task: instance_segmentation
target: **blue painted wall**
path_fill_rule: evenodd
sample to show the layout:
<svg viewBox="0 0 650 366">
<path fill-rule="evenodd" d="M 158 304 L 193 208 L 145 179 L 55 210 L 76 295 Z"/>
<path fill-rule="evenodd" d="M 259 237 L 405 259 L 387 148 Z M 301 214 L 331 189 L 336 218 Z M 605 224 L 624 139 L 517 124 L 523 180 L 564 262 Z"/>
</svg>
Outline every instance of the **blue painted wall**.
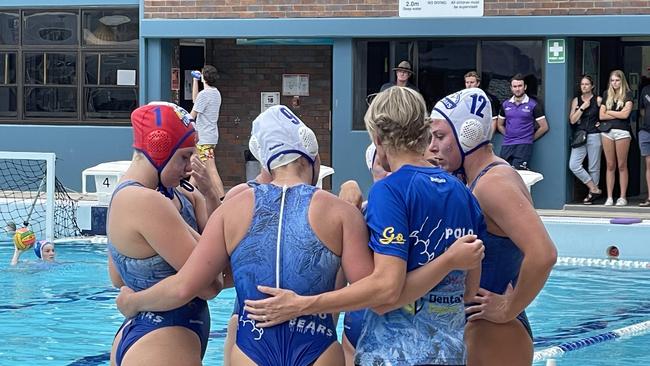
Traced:
<svg viewBox="0 0 650 366">
<path fill-rule="evenodd" d="M 0 151 L 54 152 L 57 158 L 56 167 L 56 176 L 62 181 L 65 186 L 77 191 L 81 191 L 81 172 L 85 169 L 103 162 L 121 160 L 130 160 L 132 155 L 132 127 L 98 126 L 61 126 L 17 125 L 0 125 Z M 94 189 L 93 183 L 89 180 L 87 184 Z"/>
<path fill-rule="evenodd" d="M 332 109 L 332 159 L 334 170 L 332 190 L 338 192 L 340 185 L 345 181 L 351 179 L 357 180 L 361 188 L 366 191 L 372 181 L 370 174 L 366 166 L 364 152 L 370 141 L 367 131 L 352 131 L 353 101 L 353 79 L 352 70 L 354 62 L 353 55 L 353 41 L 349 39 L 342 39 L 334 41 L 332 57 L 333 62 L 332 71 L 332 88 L 333 92 Z"/>
<path fill-rule="evenodd" d="M 571 82 L 568 78 L 568 67 L 570 60 L 564 63 L 545 64 L 544 81 L 544 107 L 547 121 L 549 125 L 549 131 L 541 138 L 536 141 L 534 145 L 533 157 L 531 163 L 532 169 L 545 175 L 543 180 L 532 187 L 532 192 L 536 208 L 562 208 L 567 199 L 566 184 L 568 177 L 568 157 L 569 151 L 567 143 L 568 139 L 567 121 L 569 96 Z"/>
</svg>

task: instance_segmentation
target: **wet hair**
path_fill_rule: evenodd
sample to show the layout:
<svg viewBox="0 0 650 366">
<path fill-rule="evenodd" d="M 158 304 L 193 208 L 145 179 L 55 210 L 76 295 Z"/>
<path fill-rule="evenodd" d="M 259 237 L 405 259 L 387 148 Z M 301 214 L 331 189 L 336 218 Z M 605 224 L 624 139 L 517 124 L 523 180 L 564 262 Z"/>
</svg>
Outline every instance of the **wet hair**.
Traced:
<svg viewBox="0 0 650 366">
<path fill-rule="evenodd" d="M 481 78 L 477 72 L 475 71 L 469 71 L 471 72 L 467 72 L 464 76 L 464 80 L 465 79 L 469 77 L 473 77 L 477 80 L 476 81 L 480 83 L 481 79 Z"/>
<path fill-rule="evenodd" d="M 513 80 L 514 81 L 523 81 L 525 86 L 526 84 L 527 86 L 524 75 L 520 73 L 518 73 L 511 77 L 510 82 L 511 84 Z"/>
<path fill-rule="evenodd" d="M 424 152 L 431 140 L 430 123 L 425 102 L 421 94 L 407 87 L 394 86 L 377 94 L 370 105 L 364 117 L 366 127 L 372 139 L 377 138 L 386 149 L 394 151 L 414 151 L 420 153 Z"/>
<path fill-rule="evenodd" d="M 218 74 L 217 70 L 214 66 L 210 65 L 205 65 L 202 71 L 202 75 L 204 80 L 209 86 L 214 87 L 216 84 L 218 78 Z"/>
<path fill-rule="evenodd" d="M 623 107 L 625 103 L 625 99 L 626 93 L 630 91 L 630 89 L 626 80 L 625 75 L 622 70 L 615 70 L 610 73 L 610 76 L 608 81 L 607 98 L 605 104 L 608 111 L 614 109 L 614 104 L 616 104 L 616 108 L 619 109 Z M 618 91 L 614 91 L 613 87 L 611 85 L 611 79 L 612 75 L 618 77 L 621 81 L 621 86 Z"/>
</svg>

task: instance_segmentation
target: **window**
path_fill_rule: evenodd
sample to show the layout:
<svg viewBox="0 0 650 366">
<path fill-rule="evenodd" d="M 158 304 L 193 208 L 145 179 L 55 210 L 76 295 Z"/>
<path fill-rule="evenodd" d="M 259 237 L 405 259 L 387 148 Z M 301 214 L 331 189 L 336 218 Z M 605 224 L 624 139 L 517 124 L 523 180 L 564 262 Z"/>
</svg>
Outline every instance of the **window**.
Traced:
<svg viewBox="0 0 650 366">
<path fill-rule="evenodd" d="M 137 70 L 138 59 L 136 53 L 86 53 L 85 58 L 85 68 L 86 74 L 85 79 L 84 98 L 87 116 L 91 118 L 129 118 L 131 111 L 137 107 L 137 89 L 134 85 L 137 75 L 130 70 Z"/>
<path fill-rule="evenodd" d="M 16 116 L 17 108 L 17 98 L 16 75 L 16 53 L 6 52 L 0 52 L 0 116 Z"/>
<path fill-rule="evenodd" d="M 527 87 L 526 94 L 535 97 L 543 95 L 542 73 L 544 48 L 541 40 L 504 40 L 502 41 L 483 41 L 481 46 L 482 54 L 482 77 L 481 86 L 488 92 L 502 102 L 512 96 L 510 89 L 510 80 L 516 73 L 524 74 Z"/>
<path fill-rule="evenodd" d="M 402 60 L 410 61 L 416 73 L 410 81 L 416 85 L 426 101 L 428 110 L 432 109 L 436 102 L 447 95 L 464 88 L 464 74 L 473 70 L 481 72 L 482 78 L 480 87 L 486 91 L 493 104 L 493 114 L 498 111 L 499 102 L 511 97 L 509 81 L 514 74 L 521 73 L 525 76 L 528 96 L 537 97 L 543 95 L 542 71 L 544 46 L 542 40 L 472 40 L 444 39 L 432 40 L 423 39 L 414 41 L 394 40 L 360 40 L 355 43 L 354 90 L 354 111 L 353 130 L 365 130 L 363 117 L 367 109 L 366 96 L 377 92 L 382 84 L 394 79 L 392 68 Z"/>
<path fill-rule="evenodd" d="M 19 27 L 20 25 L 18 12 L 4 12 L 0 11 L 0 45 L 18 45 L 19 37 Z"/>
<path fill-rule="evenodd" d="M 417 74 L 419 89 L 427 104 L 427 110 L 431 111 L 437 101 L 454 92 L 465 88 L 464 83 L 464 74 L 471 70 L 476 70 L 477 62 L 477 42 L 460 40 L 439 40 L 435 41 L 418 41 L 418 63 Z"/>
<path fill-rule="evenodd" d="M 127 11 L 121 10 L 87 10 L 83 12 L 83 37 L 84 45 L 124 45 L 137 46 L 138 42 L 139 13 L 136 9 Z"/>
<path fill-rule="evenodd" d="M 64 10 L 50 9 L 29 9 L 21 11 L 0 11 L 0 121 L 28 121 L 32 123 L 66 122 L 70 123 L 115 122 L 128 123 L 130 113 L 138 104 L 138 8 L 121 9 L 105 8 L 79 9 L 69 8 Z"/>
<path fill-rule="evenodd" d="M 74 45 L 78 44 L 78 12 L 70 11 L 60 11 L 52 12 L 40 11 L 26 11 L 23 13 L 24 23 L 23 45 Z"/>
</svg>

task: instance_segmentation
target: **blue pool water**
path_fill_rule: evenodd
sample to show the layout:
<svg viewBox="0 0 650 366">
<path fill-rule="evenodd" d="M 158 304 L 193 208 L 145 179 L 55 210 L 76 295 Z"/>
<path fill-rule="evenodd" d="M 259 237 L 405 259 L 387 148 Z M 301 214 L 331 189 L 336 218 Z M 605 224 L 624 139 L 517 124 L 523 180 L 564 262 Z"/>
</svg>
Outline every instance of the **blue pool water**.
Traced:
<svg viewBox="0 0 650 366">
<path fill-rule="evenodd" d="M 12 243 L 0 241 L 0 336 L 0 365 L 108 365 L 108 355 L 114 334 L 123 320 L 113 303 L 118 291 L 111 287 L 106 268 L 106 250 L 103 244 L 57 244 L 57 256 L 61 264 L 47 267 L 35 261 L 35 256 L 30 252 L 23 254 L 23 263 L 13 268 L 8 265 L 13 251 Z M 528 310 L 535 337 L 536 350 L 602 333 L 650 319 L 650 299 L 647 295 L 650 284 L 650 270 L 557 266 L 553 271 L 546 287 Z M 650 251 L 635 244 L 650 236 L 647 226 L 642 233 L 632 229 L 567 224 L 566 220 L 557 224 L 546 223 L 559 248 L 560 255 L 574 255 L 575 241 L 566 237 L 589 235 L 594 257 L 603 252 L 600 247 L 615 241 L 632 259 L 648 259 L 639 250 Z M 650 341 L 650 334 L 628 338 L 624 338 L 569 352 L 557 360 L 557 365 L 611 365 L 624 366 L 650 364 L 650 356 L 645 350 Z M 234 292 L 230 288 L 210 302 L 212 318 L 210 343 L 204 361 L 205 365 L 221 365 L 223 341 L 234 298 Z M 606 234 L 594 236 L 594 231 Z M 613 229 L 612 238 L 607 236 Z"/>
</svg>

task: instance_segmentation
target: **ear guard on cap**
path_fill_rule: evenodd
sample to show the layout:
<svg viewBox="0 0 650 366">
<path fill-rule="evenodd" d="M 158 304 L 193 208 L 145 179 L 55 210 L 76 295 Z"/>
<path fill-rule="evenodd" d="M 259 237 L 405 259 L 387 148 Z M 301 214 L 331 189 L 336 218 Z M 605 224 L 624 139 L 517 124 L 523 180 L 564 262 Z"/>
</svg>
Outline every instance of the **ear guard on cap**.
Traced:
<svg viewBox="0 0 650 366">
<path fill-rule="evenodd" d="M 365 154 L 366 163 L 368 170 L 372 171 L 372 167 L 373 167 L 376 156 L 376 146 L 372 142 L 367 148 Z"/>
<path fill-rule="evenodd" d="M 431 119 L 445 119 L 451 126 L 460 148 L 463 157 L 469 154 L 490 141 L 492 136 L 492 111 L 490 101 L 484 91 L 479 88 L 469 88 L 449 95 L 437 102 L 431 114 Z"/>
</svg>

